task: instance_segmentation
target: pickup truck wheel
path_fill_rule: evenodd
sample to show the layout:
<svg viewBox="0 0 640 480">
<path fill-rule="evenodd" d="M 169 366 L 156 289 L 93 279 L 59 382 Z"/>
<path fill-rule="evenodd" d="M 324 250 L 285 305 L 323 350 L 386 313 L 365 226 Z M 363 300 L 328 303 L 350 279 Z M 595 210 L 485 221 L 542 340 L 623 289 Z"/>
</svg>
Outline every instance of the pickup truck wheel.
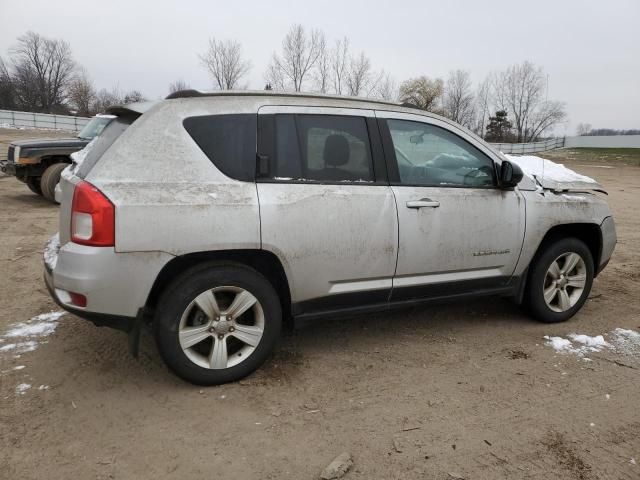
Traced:
<svg viewBox="0 0 640 480">
<path fill-rule="evenodd" d="M 226 263 L 209 263 L 190 270 L 176 279 L 164 292 L 157 307 L 154 325 L 154 332 L 160 354 L 170 369 L 185 381 L 200 385 L 215 385 L 238 380 L 248 375 L 262 365 L 275 346 L 281 332 L 282 316 L 279 299 L 271 283 L 256 271 L 243 265 Z"/>
<path fill-rule="evenodd" d="M 55 200 L 55 188 L 59 182 L 61 173 L 68 165 L 67 163 L 56 163 L 49 166 L 42 175 L 40 183 L 42 194 L 46 199 L 52 202 L 57 203 Z"/>
<path fill-rule="evenodd" d="M 25 181 L 26 184 L 31 191 L 36 194 L 42 196 L 43 194 L 41 189 L 40 182 L 41 178 L 40 177 L 28 176 Z"/>
<path fill-rule="evenodd" d="M 569 319 L 583 306 L 590 292 L 594 276 L 594 264 L 590 250 L 583 242 L 575 238 L 564 238 L 549 244 L 534 260 L 525 293 L 528 305 L 533 316 L 542 322 L 549 323 L 561 322 Z"/>
</svg>

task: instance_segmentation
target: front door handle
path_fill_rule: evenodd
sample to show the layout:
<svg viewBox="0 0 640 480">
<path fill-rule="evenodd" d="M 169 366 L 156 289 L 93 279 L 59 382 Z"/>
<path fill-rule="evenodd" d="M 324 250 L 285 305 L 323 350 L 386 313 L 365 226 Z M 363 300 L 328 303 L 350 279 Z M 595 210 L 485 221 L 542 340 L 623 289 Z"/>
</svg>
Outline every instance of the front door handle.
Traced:
<svg viewBox="0 0 640 480">
<path fill-rule="evenodd" d="M 438 201 L 434 201 L 428 198 L 424 198 L 419 200 L 406 201 L 406 207 L 409 208 L 419 209 L 422 208 L 436 208 L 440 206 L 440 204 Z"/>
</svg>

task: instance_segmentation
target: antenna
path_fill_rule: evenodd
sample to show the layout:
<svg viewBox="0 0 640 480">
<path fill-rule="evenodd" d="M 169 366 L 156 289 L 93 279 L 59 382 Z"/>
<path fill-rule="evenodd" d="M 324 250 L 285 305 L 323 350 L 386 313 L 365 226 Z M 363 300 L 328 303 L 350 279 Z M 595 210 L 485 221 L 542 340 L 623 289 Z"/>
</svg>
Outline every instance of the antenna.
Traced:
<svg viewBox="0 0 640 480">
<path fill-rule="evenodd" d="M 549 74 L 547 74 L 546 77 L 546 97 L 545 101 L 548 102 L 548 98 L 549 82 Z"/>
</svg>

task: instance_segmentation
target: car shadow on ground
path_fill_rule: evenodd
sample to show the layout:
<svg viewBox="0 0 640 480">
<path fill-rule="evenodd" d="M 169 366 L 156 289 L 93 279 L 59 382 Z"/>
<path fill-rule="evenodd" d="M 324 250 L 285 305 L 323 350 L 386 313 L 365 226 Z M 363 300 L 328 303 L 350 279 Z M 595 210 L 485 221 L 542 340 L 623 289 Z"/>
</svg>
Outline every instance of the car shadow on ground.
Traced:
<svg viewBox="0 0 640 480">
<path fill-rule="evenodd" d="M 25 186 L 26 193 L 24 193 L 9 195 L 4 196 L 5 201 L 13 201 L 17 204 L 25 205 L 25 207 L 38 208 L 45 207 L 56 208 L 60 205 L 52 203 L 43 197 L 33 193 L 29 192 L 27 187 Z"/>
<path fill-rule="evenodd" d="M 464 336 L 485 334 L 485 328 L 519 328 L 535 322 L 526 315 L 522 309 L 507 299 L 490 297 L 460 304 L 444 304 L 397 309 L 363 315 L 338 316 L 309 323 L 299 328 L 285 328 L 282 338 L 276 350 L 262 367 L 241 382 L 245 385 L 274 386 L 301 380 L 311 358 L 317 363 L 319 357 L 354 352 L 366 353 L 384 345 L 412 342 L 421 347 L 443 338 L 450 339 L 458 335 Z M 146 383 L 149 388 L 157 388 L 159 383 L 176 387 L 194 387 L 174 376 L 164 364 L 157 350 L 152 332 L 145 328 L 141 336 L 138 360 L 129 355 L 126 334 L 103 328 L 99 329 L 88 323 L 79 328 L 88 329 L 95 333 L 86 336 L 92 340 L 80 347 L 66 350 L 71 357 L 77 355 L 79 361 L 95 354 L 96 362 L 84 362 L 85 371 L 83 375 L 89 377 L 115 371 L 122 388 L 129 383 L 141 389 Z"/>
</svg>

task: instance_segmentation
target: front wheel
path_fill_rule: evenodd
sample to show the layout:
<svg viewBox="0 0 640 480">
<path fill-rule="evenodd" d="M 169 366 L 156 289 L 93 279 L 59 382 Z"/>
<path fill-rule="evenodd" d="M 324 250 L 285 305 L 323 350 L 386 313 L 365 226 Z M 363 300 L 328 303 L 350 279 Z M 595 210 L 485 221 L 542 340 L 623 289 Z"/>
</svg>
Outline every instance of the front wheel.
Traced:
<svg viewBox="0 0 640 480">
<path fill-rule="evenodd" d="M 55 189 L 59 182 L 62 171 L 69 165 L 66 163 L 56 163 L 49 166 L 44 172 L 41 178 L 40 184 L 42 193 L 45 198 L 50 201 L 56 203 L 55 196 Z"/>
<path fill-rule="evenodd" d="M 161 356 L 172 371 L 185 380 L 198 385 L 213 385 L 239 380 L 257 369 L 273 350 L 280 335 L 282 316 L 279 299 L 271 283 L 256 271 L 246 266 L 234 264 L 209 263 L 186 272 L 167 288 L 158 305 L 154 326 L 156 340 Z"/>
<path fill-rule="evenodd" d="M 590 292 L 594 276 L 594 264 L 592 255 L 588 247 L 581 241 L 575 238 L 564 238 L 551 243 L 534 259 L 525 294 L 528 305 L 533 316 L 544 323 L 554 323 L 568 320 L 583 306 Z"/>
<path fill-rule="evenodd" d="M 31 176 L 27 176 L 25 182 L 26 184 L 31 191 L 36 194 L 42 196 L 43 194 L 40 183 L 41 181 L 40 177 Z"/>
</svg>

